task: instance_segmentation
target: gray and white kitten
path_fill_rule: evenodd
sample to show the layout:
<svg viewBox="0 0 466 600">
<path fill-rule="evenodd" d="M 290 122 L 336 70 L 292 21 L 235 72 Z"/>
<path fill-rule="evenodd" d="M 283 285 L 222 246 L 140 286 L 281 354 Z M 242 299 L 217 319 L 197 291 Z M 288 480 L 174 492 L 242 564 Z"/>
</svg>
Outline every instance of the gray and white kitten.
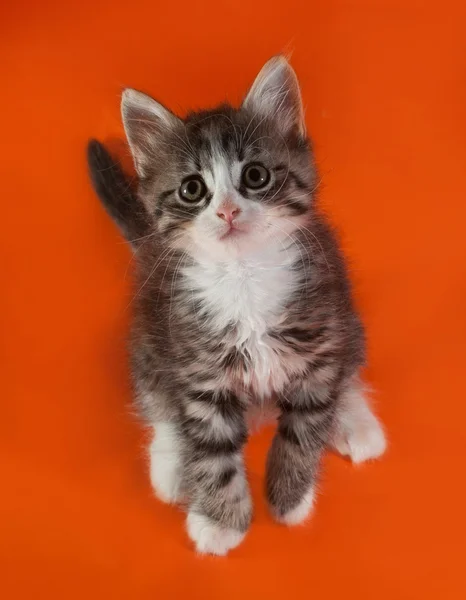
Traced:
<svg viewBox="0 0 466 600">
<path fill-rule="evenodd" d="M 312 510 L 320 459 L 325 448 L 334 448 L 357 463 L 381 455 L 386 447 L 383 430 L 368 406 L 359 377 L 365 354 L 363 328 L 353 305 L 345 266 L 333 233 L 315 206 L 316 175 L 310 142 L 306 135 L 299 86 L 294 72 L 284 57 L 273 58 L 264 66 L 239 109 L 226 105 L 207 111 L 193 112 L 183 120 L 145 94 L 127 88 L 122 99 L 123 122 L 139 180 L 134 193 L 120 168 L 97 141 L 89 144 L 89 161 L 93 183 L 106 208 L 119 225 L 135 252 L 137 280 L 132 345 L 132 369 L 137 407 L 156 434 L 150 448 L 150 474 L 155 493 L 163 502 L 187 502 L 187 531 L 199 552 L 223 555 L 242 541 L 251 521 L 252 507 L 242 452 L 248 433 L 248 413 L 256 407 L 279 409 L 278 426 L 267 460 L 266 493 L 272 514 L 280 522 L 291 525 L 303 522 Z"/>
</svg>

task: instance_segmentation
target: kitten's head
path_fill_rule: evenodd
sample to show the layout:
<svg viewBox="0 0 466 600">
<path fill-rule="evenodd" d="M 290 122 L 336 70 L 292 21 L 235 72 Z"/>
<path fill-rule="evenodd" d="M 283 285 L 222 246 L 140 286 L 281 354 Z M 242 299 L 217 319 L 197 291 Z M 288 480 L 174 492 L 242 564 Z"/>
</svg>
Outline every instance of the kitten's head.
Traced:
<svg viewBox="0 0 466 600">
<path fill-rule="evenodd" d="M 181 248 L 191 254 L 202 252 L 222 260 L 232 256 L 241 256 L 264 247 L 272 240 L 284 240 L 303 223 L 310 209 L 315 179 L 310 147 L 305 130 L 299 86 L 295 73 L 284 58 L 278 56 L 265 64 L 239 109 L 225 105 L 213 110 L 190 113 L 183 121 L 146 94 L 130 89 L 124 92 L 122 102 L 123 121 L 139 180 L 139 196 L 152 220 L 157 237 L 169 245 Z"/>
</svg>

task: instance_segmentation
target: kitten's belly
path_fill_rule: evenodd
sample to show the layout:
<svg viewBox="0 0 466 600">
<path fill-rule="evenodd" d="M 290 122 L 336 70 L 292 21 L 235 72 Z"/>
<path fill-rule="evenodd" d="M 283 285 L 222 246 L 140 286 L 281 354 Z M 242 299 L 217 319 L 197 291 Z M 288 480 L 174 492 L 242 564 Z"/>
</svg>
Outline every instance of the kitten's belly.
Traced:
<svg viewBox="0 0 466 600">
<path fill-rule="evenodd" d="M 271 402 L 272 397 L 283 390 L 292 376 L 297 374 L 304 369 L 306 365 L 302 357 L 289 352 L 274 339 L 265 334 L 260 335 L 252 332 L 249 337 L 237 349 L 248 357 L 247 366 L 242 372 L 240 385 L 249 390 L 254 402 L 263 406 Z"/>
<path fill-rule="evenodd" d="M 257 431 L 261 428 L 268 425 L 275 424 L 279 416 L 279 412 L 272 398 L 268 398 L 264 403 L 252 402 L 248 407 L 246 415 L 248 430 L 253 433 Z"/>
<path fill-rule="evenodd" d="M 282 364 L 277 354 L 273 349 L 271 345 L 271 341 L 268 336 L 252 333 L 248 339 L 241 345 L 240 350 L 244 355 L 249 357 L 248 368 L 244 370 L 242 384 L 251 391 L 252 395 L 260 401 L 263 401 L 272 395 L 274 391 L 281 389 L 288 382 L 288 377 Z"/>
<path fill-rule="evenodd" d="M 285 386 L 289 379 L 286 367 L 275 352 L 267 336 L 250 338 L 242 349 L 250 356 L 249 367 L 244 373 L 240 385 L 249 390 L 249 404 L 247 412 L 247 419 L 248 429 L 252 432 L 256 431 L 262 427 L 276 422 L 278 412 L 275 401 L 276 394 Z"/>
<path fill-rule="evenodd" d="M 228 352 L 243 354 L 243 365 L 219 376 L 227 379 L 226 384 L 241 389 L 247 389 L 253 397 L 262 402 L 281 391 L 293 375 L 302 370 L 301 359 L 293 354 L 290 348 L 281 346 L 278 340 L 267 333 L 279 327 L 285 315 L 287 303 L 300 285 L 300 277 L 292 267 L 302 254 L 298 247 L 289 247 L 285 253 L 282 244 L 272 245 L 246 259 L 236 260 L 229 263 L 197 264 L 184 270 L 189 291 L 196 290 L 196 297 L 202 304 L 206 320 L 213 336 L 231 331 L 226 342 Z"/>
</svg>

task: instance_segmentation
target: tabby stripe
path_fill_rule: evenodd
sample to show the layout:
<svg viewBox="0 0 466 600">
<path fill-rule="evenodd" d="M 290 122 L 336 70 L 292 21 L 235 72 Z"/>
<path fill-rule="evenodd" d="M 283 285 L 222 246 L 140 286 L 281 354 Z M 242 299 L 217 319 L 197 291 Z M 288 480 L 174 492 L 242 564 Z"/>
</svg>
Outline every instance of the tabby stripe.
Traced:
<svg viewBox="0 0 466 600">
<path fill-rule="evenodd" d="M 239 451 L 246 441 L 247 437 L 245 428 L 242 430 L 237 432 L 233 439 L 200 439 L 191 436 L 189 431 L 185 430 L 186 435 L 191 438 L 191 440 L 194 446 L 193 450 L 197 453 L 200 459 L 199 453 L 204 453 L 208 455 L 229 454 Z"/>
</svg>

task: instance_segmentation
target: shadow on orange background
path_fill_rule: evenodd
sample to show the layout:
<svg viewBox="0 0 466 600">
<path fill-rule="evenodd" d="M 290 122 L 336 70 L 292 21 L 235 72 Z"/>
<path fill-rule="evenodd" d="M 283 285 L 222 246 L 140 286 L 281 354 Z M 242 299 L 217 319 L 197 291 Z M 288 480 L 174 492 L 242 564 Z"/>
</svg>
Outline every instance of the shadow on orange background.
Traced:
<svg viewBox="0 0 466 600">
<path fill-rule="evenodd" d="M 197 598 L 209 599 L 268 598 L 465 598 L 465 438 L 466 246 L 465 15 L 457 4 L 399 0 L 256 1 L 146 2 L 102 1 L 58 4 L 20 1 L 1 12 L 1 51 L 2 291 L 0 295 L 2 408 L 0 440 L 1 495 L 0 584 L 2 598 L 92 599 Z M 343 234 L 344 246 L 352 263 L 358 301 L 368 328 L 370 356 L 368 378 L 375 389 L 375 402 L 387 429 L 391 446 L 384 460 L 357 469 L 334 455 L 326 458 L 319 503 L 313 520 L 305 527 L 289 531 L 270 520 L 261 494 L 264 459 L 271 432 L 252 438 L 248 448 L 248 464 L 256 505 L 255 520 L 245 543 L 226 559 L 196 558 L 185 534 L 182 514 L 152 497 L 144 454 L 144 434 L 129 413 L 130 395 L 125 351 L 130 309 L 130 253 L 93 194 L 87 179 L 84 155 L 87 138 L 122 138 L 118 106 L 121 87 L 128 85 L 149 91 L 176 111 L 213 104 L 225 98 L 237 102 L 267 57 L 283 50 L 294 50 L 292 62 L 301 79 L 309 131 L 313 135 L 323 181 L 321 201 Z"/>
</svg>

